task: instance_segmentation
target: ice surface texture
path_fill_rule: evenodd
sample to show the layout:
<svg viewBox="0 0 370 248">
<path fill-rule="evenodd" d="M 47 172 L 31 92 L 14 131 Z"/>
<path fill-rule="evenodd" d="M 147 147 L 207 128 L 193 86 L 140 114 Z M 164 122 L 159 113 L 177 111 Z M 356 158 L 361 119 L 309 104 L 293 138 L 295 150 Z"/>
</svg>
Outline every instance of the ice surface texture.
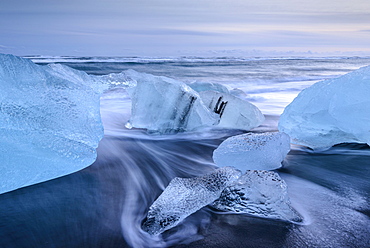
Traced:
<svg viewBox="0 0 370 248">
<path fill-rule="evenodd" d="M 279 132 L 268 132 L 264 133 L 249 133 L 230 137 L 221 143 L 217 149 L 213 152 L 213 161 L 219 166 L 233 166 L 242 171 L 251 170 L 272 170 L 281 167 L 281 163 L 290 150 L 290 139 L 287 134 Z"/>
<path fill-rule="evenodd" d="M 223 167 L 210 174 L 201 177 L 189 178 L 174 178 L 163 192 L 152 205 L 149 210 L 146 221 L 143 224 L 143 229 L 150 234 L 158 234 L 175 226 L 188 216 L 203 207 L 211 203 L 220 197 L 221 192 L 235 181 L 241 176 L 241 172 L 231 167 Z"/>
<path fill-rule="evenodd" d="M 302 218 L 291 205 L 287 192 L 287 185 L 279 176 L 276 172 L 251 170 L 242 175 L 240 171 L 230 167 L 222 167 L 214 172 L 205 176 L 192 178 L 174 178 L 163 192 L 152 205 L 149 210 L 147 217 L 142 226 L 143 230 L 153 235 L 159 234 L 175 226 L 188 216 L 205 206 L 209 204 L 218 210 L 235 213 L 242 213 L 265 218 L 278 219 L 295 223 L 302 222 Z"/>
<path fill-rule="evenodd" d="M 217 116 L 209 111 L 202 103 L 198 94 L 187 85 L 173 79 L 165 77 L 154 76 L 149 74 L 139 73 L 131 70 L 126 72 L 131 79 L 137 82 L 136 87 L 133 87 L 128 90 L 131 95 L 132 103 L 132 115 L 129 123 L 134 127 L 141 128 L 145 128 L 151 131 L 156 131 L 162 133 L 167 133 L 191 130 L 198 127 L 214 125 L 217 121 Z"/>
<path fill-rule="evenodd" d="M 93 163 L 96 157 L 96 148 L 103 135 L 103 129 L 100 118 L 99 107 L 99 98 L 104 87 L 94 81 L 86 73 L 74 70 L 66 66 L 58 65 L 39 66 L 28 60 L 14 56 L 0 54 L 0 141 L 0 193 L 2 193 L 22 187 L 51 179 L 77 171 Z"/>
<path fill-rule="evenodd" d="M 221 93 L 229 94 L 239 98 L 245 100 L 249 97 L 247 95 L 243 90 L 236 88 L 230 89 L 222 84 L 207 82 L 205 82 L 198 81 L 188 84 L 192 89 L 198 92 L 209 91 L 215 91 Z"/>
<path fill-rule="evenodd" d="M 264 121 L 264 117 L 260 110 L 257 107 L 250 103 L 227 93 L 223 93 L 214 91 L 203 91 L 199 93 L 202 100 L 208 109 L 219 115 L 219 121 L 217 127 L 238 129 L 249 130 L 260 125 Z"/>
<path fill-rule="evenodd" d="M 190 131 L 200 127 L 205 127 L 216 126 L 226 128 L 242 129 L 247 130 L 258 126 L 263 122 L 264 117 L 257 107 L 247 102 L 233 96 L 228 93 L 224 93 L 212 91 L 205 91 L 197 92 L 187 85 L 179 81 L 165 77 L 161 77 L 132 71 L 126 71 L 127 75 L 136 83 L 136 87 L 132 87 L 128 89 L 132 99 L 132 116 L 128 125 L 139 128 L 145 128 L 151 131 L 162 133 L 172 133 L 184 131 Z M 224 86 L 211 84 L 203 84 L 191 85 L 198 90 L 213 88 L 223 91 L 228 91 Z"/>
<path fill-rule="evenodd" d="M 291 206 L 287 191 L 287 185 L 276 172 L 270 171 L 248 171 L 237 180 L 233 185 L 226 188 L 218 199 L 210 205 L 217 209 L 230 212 L 252 214 L 250 215 L 266 218 L 279 219 L 291 222 L 302 222 L 302 217 Z"/>
<path fill-rule="evenodd" d="M 192 89 L 198 92 L 207 91 L 215 91 L 223 93 L 229 93 L 229 91 L 227 87 L 221 84 L 208 82 L 203 82 L 197 81 L 190 84 L 189 85 Z"/>
<path fill-rule="evenodd" d="M 304 145 L 313 148 L 325 148 L 340 143 L 350 142 L 370 144 L 370 66 L 367 66 L 337 78 L 319 82 L 304 90 L 295 98 L 293 102 L 286 107 L 280 118 L 279 126 L 279 130 L 285 132 L 291 136 L 293 143 Z"/>
</svg>

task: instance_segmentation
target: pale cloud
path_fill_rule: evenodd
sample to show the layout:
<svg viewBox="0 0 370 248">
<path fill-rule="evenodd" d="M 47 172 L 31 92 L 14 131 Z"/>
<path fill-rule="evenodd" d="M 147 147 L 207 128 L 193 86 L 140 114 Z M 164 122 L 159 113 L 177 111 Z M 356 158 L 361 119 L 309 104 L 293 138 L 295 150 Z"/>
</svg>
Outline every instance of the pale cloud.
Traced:
<svg viewBox="0 0 370 248">
<path fill-rule="evenodd" d="M 126 55 L 128 50 L 137 55 L 155 54 L 159 56 L 164 53 L 178 55 L 176 51 L 183 50 L 196 51 L 214 49 L 278 49 L 285 50 L 290 48 L 303 51 L 312 50 L 370 50 L 370 44 L 367 44 L 370 39 L 370 1 L 366 0 L 310 0 L 287 0 L 283 1 L 271 0 L 254 1 L 250 0 L 155 0 L 65 0 L 61 1 L 39 0 L 0 0 L 0 40 L 3 46 L 2 51 L 23 55 L 27 53 L 45 53 L 59 55 Z"/>
</svg>

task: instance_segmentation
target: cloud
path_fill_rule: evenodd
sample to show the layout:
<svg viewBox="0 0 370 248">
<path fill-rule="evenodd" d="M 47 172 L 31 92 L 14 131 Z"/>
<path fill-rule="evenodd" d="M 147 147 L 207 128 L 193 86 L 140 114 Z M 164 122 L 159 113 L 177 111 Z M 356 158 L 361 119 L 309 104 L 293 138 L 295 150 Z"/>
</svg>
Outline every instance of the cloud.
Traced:
<svg viewBox="0 0 370 248">
<path fill-rule="evenodd" d="M 164 35 L 173 36 L 213 36 L 221 35 L 221 33 L 219 32 L 215 32 L 196 30 L 177 29 L 169 28 L 152 28 L 150 29 L 146 29 L 126 30 L 120 30 L 128 34 L 149 35 L 160 36 Z"/>
<path fill-rule="evenodd" d="M 127 0 L 123 1 L 113 0 L 100 1 L 96 0 L 69 0 L 61 1 L 39 0 L 0 0 L 0 19 L 1 27 L 0 38 L 2 50 L 15 51 L 24 46 L 33 53 L 42 53 L 46 49 L 57 55 L 68 55 L 83 51 L 85 55 L 109 53 L 119 55 L 128 49 L 142 53 L 158 52 L 159 57 L 163 51 L 168 52 L 189 49 L 197 50 L 206 49 L 245 49 L 296 48 L 311 50 L 334 47 L 338 49 L 351 47 L 355 49 L 368 48 L 370 15 L 369 0 L 339 1 L 333 4 L 332 0 L 290 1 L 262 0 L 258 1 L 246 0 L 231 0 L 225 1 L 203 0 L 174 1 L 170 0 Z"/>
</svg>

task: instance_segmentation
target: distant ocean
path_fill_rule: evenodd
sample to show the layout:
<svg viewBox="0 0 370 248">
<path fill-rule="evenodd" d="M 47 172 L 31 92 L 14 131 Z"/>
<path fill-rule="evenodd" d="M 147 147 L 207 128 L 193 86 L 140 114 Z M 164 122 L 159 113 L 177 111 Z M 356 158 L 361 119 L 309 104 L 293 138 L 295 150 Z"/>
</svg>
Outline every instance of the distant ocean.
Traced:
<svg viewBox="0 0 370 248">
<path fill-rule="evenodd" d="M 130 115 L 130 100 L 124 90 L 111 90 L 101 97 L 101 113 L 106 134 L 98 147 L 98 158 L 94 164 L 85 169 L 70 175 L 0 195 L 0 247 L 181 247 L 370 247 L 370 146 L 358 144 L 340 144 L 320 153 L 301 146 L 294 146 L 277 172 L 286 181 L 292 204 L 304 218 L 304 223 L 300 225 L 245 215 L 222 214 L 208 207 L 203 208 L 186 219 L 178 226 L 164 233 L 161 238 L 150 236 L 139 228 L 150 206 L 174 177 L 191 177 L 205 174 L 213 170 L 212 151 L 225 139 L 242 131 L 211 131 L 207 133 L 185 133 L 173 135 L 149 135 L 144 130 L 126 129 L 125 124 Z M 60 63 L 81 71 L 96 75 L 116 73 L 129 69 L 160 76 L 165 76 L 189 83 L 197 81 L 223 84 L 230 89 L 238 88 L 245 93 L 245 98 L 259 108 L 266 117 L 265 124 L 254 130 L 259 132 L 277 130 L 279 115 L 301 90 L 321 80 L 333 78 L 370 64 L 370 57 L 338 57 L 308 58 L 304 57 L 250 58 L 228 57 L 205 58 L 199 57 L 168 57 L 164 58 L 142 57 L 57 57 L 29 56 L 36 64 Z"/>
<path fill-rule="evenodd" d="M 260 108 L 264 114 L 280 115 L 287 104 L 291 102 L 300 91 L 318 81 L 340 76 L 351 71 L 370 64 L 370 57 L 326 57 L 322 58 L 288 57 L 278 57 L 274 58 L 256 57 L 249 58 L 227 57 L 204 58 L 200 57 L 167 57 L 163 58 L 143 57 L 40 57 L 27 57 L 38 64 L 61 63 L 76 69 L 84 71 L 90 74 L 100 75 L 112 73 L 118 73 L 124 70 L 130 69 L 151 74 L 170 77 L 189 83 L 196 81 L 221 83 L 231 88 L 239 88 L 247 94 L 248 100 Z"/>
</svg>

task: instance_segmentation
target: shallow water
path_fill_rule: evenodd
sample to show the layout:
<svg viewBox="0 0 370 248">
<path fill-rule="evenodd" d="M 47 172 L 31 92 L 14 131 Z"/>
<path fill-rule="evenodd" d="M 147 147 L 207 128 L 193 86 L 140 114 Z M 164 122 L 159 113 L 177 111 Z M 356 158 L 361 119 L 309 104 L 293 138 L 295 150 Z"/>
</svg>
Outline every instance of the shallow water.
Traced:
<svg viewBox="0 0 370 248">
<path fill-rule="evenodd" d="M 128 130 L 124 126 L 130 115 L 130 100 L 123 90 L 117 90 L 106 93 L 101 100 L 101 112 L 106 135 L 99 144 L 97 161 L 85 169 L 67 176 L 0 195 L 0 247 L 163 247 L 167 246 L 180 247 L 370 247 L 370 149 L 367 145 L 353 144 L 343 144 L 324 151 L 315 151 L 299 146 L 294 146 L 277 172 L 286 181 L 292 204 L 304 218 L 304 223 L 300 225 L 239 214 L 223 214 L 207 206 L 190 216 L 178 226 L 166 232 L 160 237 L 153 237 L 142 231 L 140 227 L 150 205 L 174 177 L 191 177 L 205 174 L 213 170 L 212 152 L 226 137 L 241 133 L 241 131 L 211 130 L 163 136 L 157 135 L 149 135 L 143 130 L 134 129 Z M 288 74 L 287 68 L 300 68 L 301 74 L 319 74 L 326 77 L 325 72 L 330 71 L 330 78 L 355 66 L 347 61 L 321 61 L 319 72 L 304 72 L 304 68 L 315 68 L 320 66 L 315 62 L 298 60 L 289 65 L 280 61 L 274 64 L 276 73 Z M 166 76 L 170 76 L 189 67 L 195 71 L 209 69 L 212 76 L 204 76 L 203 81 L 213 82 L 217 78 L 218 69 L 202 68 L 190 63 L 173 71 L 163 69 L 170 68 L 171 64 L 140 65 L 151 73 L 156 70 Z M 271 111 L 263 125 L 253 131 L 259 132 L 276 130 L 278 119 L 277 111 Z M 296 87 L 287 77 L 281 77 L 280 83 L 264 81 L 267 89 L 275 89 L 277 84 L 283 84 L 282 89 L 288 93 L 303 86 Z M 232 71 L 227 72 L 225 78 L 229 77 L 232 85 L 244 85 Z M 93 65 L 102 68 L 98 74 L 110 72 L 105 65 Z M 264 72 L 251 66 L 252 74 L 264 75 Z M 191 78 L 184 72 L 177 77 L 185 81 Z M 212 67 L 227 71 L 226 66 L 219 64 Z M 331 70 L 337 64 L 344 65 L 345 69 Z M 79 62 L 79 68 L 92 66 L 88 63 Z M 276 107 L 280 112 L 283 104 L 276 100 Z M 265 85 L 256 83 L 256 87 L 248 90 L 255 90 Z M 261 95 L 267 93 L 274 95 L 274 90 L 268 90 Z M 269 61 L 263 65 L 267 66 L 275 61 Z M 263 100 L 256 100 L 263 106 Z M 115 64 L 119 68 L 127 66 Z M 199 72 L 197 78 L 201 77 Z"/>
<path fill-rule="evenodd" d="M 101 142 L 98 151 L 98 160 L 91 166 L 74 174 L 0 195 L 0 247 L 158 247 L 183 244 L 179 247 L 368 247 L 370 243 L 370 205 L 370 171 L 370 148 L 365 146 L 346 146 L 331 148 L 332 154 L 316 154 L 300 150 L 292 150 L 284 162 L 284 168 L 277 171 L 286 182 L 293 206 L 304 216 L 305 224 L 299 225 L 242 215 L 229 215 L 218 213 L 208 207 L 204 208 L 188 218 L 179 226 L 164 233 L 162 240 L 154 238 L 140 230 L 140 226 L 150 205 L 174 176 L 189 177 L 204 174 L 212 170 L 212 152 L 222 139 L 145 139 L 106 136 Z M 363 153 L 359 155 L 349 155 L 336 153 L 337 148 Z"/>
<path fill-rule="evenodd" d="M 359 68 L 363 66 L 370 65 L 370 57 L 343 57 L 321 58 L 232 58 L 225 57 L 219 58 L 201 58 L 193 57 L 171 58 L 143 58 L 133 57 L 111 58 L 104 58 L 88 57 L 84 58 L 66 57 L 31 57 L 35 62 L 40 64 L 51 63 L 61 63 L 76 69 L 85 71 L 90 74 L 100 75 L 112 73 L 117 73 L 129 69 L 133 69 L 137 71 L 162 76 L 174 78 L 187 83 L 197 81 L 219 83 L 223 84 L 230 88 L 238 88 L 244 91 L 247 95 L 247 99 L 261 109 L 264 114 L 275 115 L 280 115 L 286 105 L 290 103 L 300 91 L 318 81 L 339 76 Z"/>
</svg>

